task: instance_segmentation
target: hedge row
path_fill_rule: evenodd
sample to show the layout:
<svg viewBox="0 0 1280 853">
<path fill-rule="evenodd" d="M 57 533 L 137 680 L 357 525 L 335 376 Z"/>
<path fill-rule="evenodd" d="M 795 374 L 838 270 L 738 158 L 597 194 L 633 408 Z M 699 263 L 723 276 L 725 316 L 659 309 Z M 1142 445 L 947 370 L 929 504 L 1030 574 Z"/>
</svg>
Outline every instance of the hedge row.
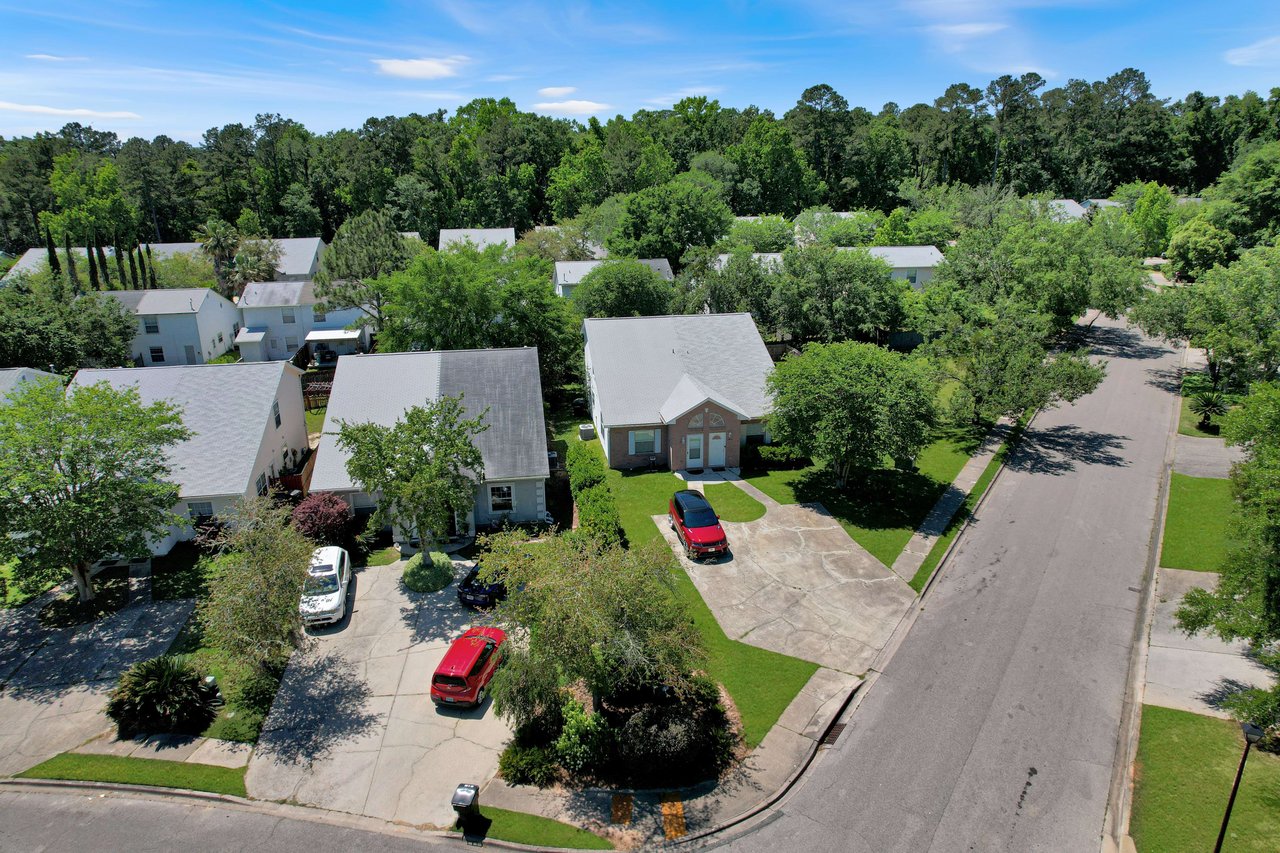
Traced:
<svg viewBox="0 0 1280 853">
<path fill-rule="evenodd" d="M 566 468 L 569 475 L 570 487 L 578 513 L 578 529 L 603 545 L 616 545 L 622 543 L 622 532 L 620 515 L 614 498 L 605 480 L 606 468 L 595 448 L 585 442 L 570 442 L 567 449 Z"/>
</svg>

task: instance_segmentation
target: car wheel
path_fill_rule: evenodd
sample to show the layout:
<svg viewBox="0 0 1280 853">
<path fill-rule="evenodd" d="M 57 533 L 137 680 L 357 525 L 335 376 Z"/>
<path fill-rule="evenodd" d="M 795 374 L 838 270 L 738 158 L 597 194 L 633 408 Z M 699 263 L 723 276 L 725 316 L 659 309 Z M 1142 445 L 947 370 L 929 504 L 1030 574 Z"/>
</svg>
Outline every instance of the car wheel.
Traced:
<svg viewBox="0 0 1280 853">
<path fill-rule="evenodd" d="M 477 707 L 483 704 L 487 696 L 487 692 L 486 688 L 481 688 L 477 694 L 476 705 Z"/>
</svg>

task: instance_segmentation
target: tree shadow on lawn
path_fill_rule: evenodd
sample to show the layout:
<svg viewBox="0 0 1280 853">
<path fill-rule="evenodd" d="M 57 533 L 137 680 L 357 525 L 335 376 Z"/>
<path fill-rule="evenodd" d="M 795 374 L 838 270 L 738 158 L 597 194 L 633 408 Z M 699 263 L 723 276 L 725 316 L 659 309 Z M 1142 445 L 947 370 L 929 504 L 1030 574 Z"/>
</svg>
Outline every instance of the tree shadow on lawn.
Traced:
<svg viewBox="0 0 1280 853">
<path fill-rule="evenodd" d="M 905 528 L 914 530 L 949 486 L 919 472 L 885 468 L 854 472 L 843 489 L 837 486 L 829 469 L 824 466 L 806 472 L 792 483 L 792 491 L 800 503 L 820 503 L 837 519 L 863 529 L 876 530 Z"/>
<path fill-rule="evenodd" d="M 1118 451 L 1130 438 L 1126 436 L 1081 429 L 1077 426 L 1069 424 L 1032 430 L 1023 434 L 1016 448 L 1005 460 L 1005 466 L 1013 470 L 1054 475 L 1062 475 L 1074 471 L 1077 463 L 1125 467 L 1130 463 Z"/>
<path fill-rule="evenodd" d="M 326 655 L 313 643 L 297 652 L 289 665 L 258 742 L 257 751 L 280 763 L 295 763 L 323 759 L 337 746 L 369 732 L 382 722 L 382 716 L 365 710 L 371 691 L 352 663 L 338 655 Z"/>
</svg>

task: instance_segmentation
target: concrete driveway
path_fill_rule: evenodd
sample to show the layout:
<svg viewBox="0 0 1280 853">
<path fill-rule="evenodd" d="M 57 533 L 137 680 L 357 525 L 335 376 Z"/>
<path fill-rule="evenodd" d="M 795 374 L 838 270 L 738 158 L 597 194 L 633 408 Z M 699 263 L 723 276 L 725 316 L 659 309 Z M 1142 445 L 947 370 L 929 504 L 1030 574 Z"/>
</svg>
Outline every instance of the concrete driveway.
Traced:
<svg viewBox="0 0 1280 853">
<path fill-rule="evenodd" d="M 744 523 L 723 522 L 733 554 L 714 562 L 692 562 L 685 557 L 666 515 L 653 517 L 728 637 L 813 662 L 830 669 L 861 676 L 866 671 L 916 597 L 907 584 L 850 538 L 838 522 L 822 507 L 815 504 L 781 505 L 747 483 L 728 478 L 766 506 L 766 514 L 756 521 Z"/>
<path fill-rule="evenodd" d="M 348 615 L 338 626 L 316 630 L 291 661 L 247 773 L 248 790 L 253 797 L 291 801 L 418 826 L 452 825 L 451 793 L 460 781 L 485 785 L 496 773 L 498 755 L 511 734 L 508 726 L 495 715 L 488 701 L 475 711 L 436 710 L 428 695 L 430 678 L 451 641 L 470 625 L 484 621 L 485 615 L 459 606 L 454 585 L 429 596 L 408 591 L 400 581 L 403 563 L 357 570 Z"/>
<path fill-rule="evenodd" d="M 0 610 L 0 775 L 13 775 L 113 728 L 102 712 L 108 692 L 121 672 L 134 663 L 164 653 L 187 620 L 193 605 L 188 601 L 149 602 L 147 594 L 116 613 L 88 625 L 56 630 L 41 627 L 37 611 L 55 592 L 12 610 Z"/>
</svg>

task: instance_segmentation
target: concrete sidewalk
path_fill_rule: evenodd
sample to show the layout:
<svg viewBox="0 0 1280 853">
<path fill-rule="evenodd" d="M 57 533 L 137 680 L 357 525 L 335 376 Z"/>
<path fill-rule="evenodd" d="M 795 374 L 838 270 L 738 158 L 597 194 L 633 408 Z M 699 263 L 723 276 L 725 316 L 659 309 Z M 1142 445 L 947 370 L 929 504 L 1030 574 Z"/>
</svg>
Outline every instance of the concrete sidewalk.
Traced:
<svg viewBox="0 0 1280 853">
<path fill-rule="evenodd" d="M 247 767 L 252 750 L 252 745 L 196 736 L 172 735 L 155 735 L 133 739 L 120 740 L 113 733 L 107 733 L 76 748 L 72 752 L 84 754 L 97 754 L 161 760 L 235 768 Z"/>
<path fill-rule="evenodd" d="M 1195 477 L 1224 479 L 1229 477 L 1233 465 L 1243 459 L 1244 453 L 1240 447 L 1227 447 L 1223 438 L 1197 437 L 1178 434 L 1176 438 L 1175 453 L 1173 468 L 1178 473 Z"/>
<path fill-rule="evenodd" d="M 911 581 L 939 538 L 946 530 L 952 519 L 1012 430 L 1013 421 L 1003 417 L 988 434 L 976 453 L 971 457 L 942 496 L 936 503 L 891 567 L 895 574 L 907 581 Z"/>
</svg>

